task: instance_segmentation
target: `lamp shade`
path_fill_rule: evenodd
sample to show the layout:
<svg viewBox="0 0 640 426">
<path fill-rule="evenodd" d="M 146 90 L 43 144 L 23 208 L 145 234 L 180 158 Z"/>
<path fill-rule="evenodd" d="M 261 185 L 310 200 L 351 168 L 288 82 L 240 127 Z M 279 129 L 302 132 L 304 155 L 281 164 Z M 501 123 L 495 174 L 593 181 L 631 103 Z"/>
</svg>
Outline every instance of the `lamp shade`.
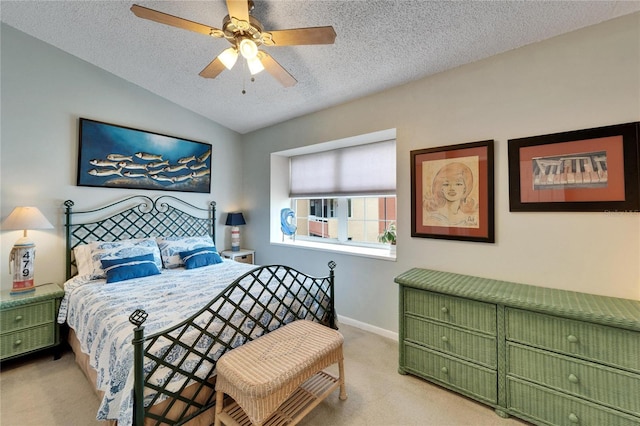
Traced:
<svg viewBox="0 0 640 426">
<path fill-rule="evenodd" d="M 246 223 L 242 213 L 240 212 L 236 212 L 232 213 L 228 213 L 228 214 L 225 225 L 230 226 L 234 226 L 245 225 Z"/>
<path fill-rule="evenodd" d="M 2 223 L 2 230 L 20 230 L 43 229 L 52 229 L 54 227 L 39 210 L 37 207 L 16 207 Z"/>
</svg>

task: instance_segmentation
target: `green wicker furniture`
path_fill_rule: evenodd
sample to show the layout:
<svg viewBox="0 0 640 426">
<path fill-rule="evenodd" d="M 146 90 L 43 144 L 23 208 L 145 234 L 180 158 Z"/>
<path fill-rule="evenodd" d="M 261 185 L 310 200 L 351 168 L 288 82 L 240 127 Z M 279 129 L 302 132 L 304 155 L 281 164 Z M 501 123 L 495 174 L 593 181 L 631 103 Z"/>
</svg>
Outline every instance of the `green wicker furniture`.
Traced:
<svg viewBox="0 0 640 426">
<path fill-rule="evenodd" d="M 36 287 L 36 291 L 12 296 L 8 290 L 1 292 L 0 299 L 0 360 L 4 361 L 36 351 L 51 348 L 59 345 L 60 341 L 59 327 L 55 320 L 60 302 L 65 293 L 57 284 L 45 284 Z"/>
<path fill-rule="evenodd" d="M 578 425 L 636 426 L 640 424 L 640 301 L 608 297 L 514 283 L 432 270 L 415 268 L 398 275 L 394 281 L 400 285 L 399 373 L 418 376 L 491 406 L 503 417 L 514 416 L 536 424 L 573 426 Z"/>
<path fill-rule="evenodd" d="M 226 425 L 245 425 L 249 422 L 253 425 L 273 424 L 284 425 L 295 425 L 309 412 L 336 389 L 340 388 L 340 400 L 346 400 L 342 346 L 344 337 L 337 331 L 311 321 L 299 320 L 290 323 L 274 331 L 226 353 L 218 360 L 217 367 L 216 394 L 216 413 L 215 426 Z M 335 377 L 321 370 L 335 363 L 339 364 L 339 378 Z M 224 394 L 230 395 L 236 401 L 223 408 Z"/>
</svg>

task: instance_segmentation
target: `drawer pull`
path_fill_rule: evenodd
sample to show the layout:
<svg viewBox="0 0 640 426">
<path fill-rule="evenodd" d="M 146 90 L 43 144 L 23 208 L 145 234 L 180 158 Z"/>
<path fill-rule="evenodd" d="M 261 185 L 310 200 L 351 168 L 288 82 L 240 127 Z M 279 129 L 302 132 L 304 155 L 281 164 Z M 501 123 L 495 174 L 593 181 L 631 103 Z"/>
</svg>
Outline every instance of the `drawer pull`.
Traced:
<svg viewBox="0 0 640 426">
<path fill-rule="evenodd" d="M 18 346 L 21 345 L 22 341 L 23 340 L 19 339 L 14 342 L 14 346 Z"/>
<path fill-rule="evenodd" d="M 448 336 L 442 336 L 441 339 L 443 342 L 447 342 L 450 340 L 446 337 Z"/>
<path fill-rule="evenodd" d="M 15 320 L 16 322 L 21 321 L 22 321 L 23 317 L 22 315 L 17 315 L 15 318 Z"/>
<path fill-rule="evenodd" d="M 579 423 L 579 419 L 574 413 L 570 413 L 568 417 L 569 421 L 573 423 Z"/>
<path fill-rule="evenodd" d="M 567 339 L 570 343 L 574 343 L 578 342 L 578 338 L 576 336 L 572 335 L 569 335 L 568 334 Z"/>
<path fill-rule="evenodd" d="M 571 383 L 578 383 L 579 381 L 579 379 L 573 374 L 569 374 L 568 379 Z"/>
<path fill-rule="evenodd" d="M 441 370 L 442 373 L 444 374 L 448 374 L 448 368 L 446 367 L 442 367 Z"/>
<path fill-rule="evenodd" d="M 441 312 L 446 313 L 450 312 L 449 311 L 447 307 L 442 307 L 441 310 Z"/>
</svg>

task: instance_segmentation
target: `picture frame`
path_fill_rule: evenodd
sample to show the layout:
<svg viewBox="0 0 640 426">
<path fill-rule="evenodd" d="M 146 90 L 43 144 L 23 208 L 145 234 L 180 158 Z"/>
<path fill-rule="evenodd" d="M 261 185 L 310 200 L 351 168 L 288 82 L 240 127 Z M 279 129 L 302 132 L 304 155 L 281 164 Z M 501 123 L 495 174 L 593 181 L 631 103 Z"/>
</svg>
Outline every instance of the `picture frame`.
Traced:
<svg viewBox="0 0 640 426">
<path fill-rule="evenodd" d="M 494 140 L 486 140 L 476 142 L 410 151 L 411 165 L 411 236 L 415 237 L 495 243 L 494 180 Z"/>
<path fill-rule="evenodd" d="M 511 212 L 589 212 L 640 211 L 639 142 L 640 121 L 608 126 L 508 140 L 509 184 L 509 206 Z"/>
<path fill-rule="evenodd" d="M 206 193 L 211 193 L 211 180 L 212 148 L 211 144 L 88 119 L 79 118 L 79 143 L 77 177 L 77 186 L 123 188 L 141 190 L 155 190 Z"/>
</svg>

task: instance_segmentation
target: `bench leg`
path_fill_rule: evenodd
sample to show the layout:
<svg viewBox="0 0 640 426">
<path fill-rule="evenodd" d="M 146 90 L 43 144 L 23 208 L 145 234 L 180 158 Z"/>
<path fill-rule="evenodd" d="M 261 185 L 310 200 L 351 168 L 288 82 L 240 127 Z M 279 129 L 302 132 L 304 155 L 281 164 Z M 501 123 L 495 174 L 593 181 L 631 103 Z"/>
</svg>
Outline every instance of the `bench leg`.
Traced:
<svg viewBox="0 0 640 426">
<path fill-rule="evenodd" d="M 338 364 L 339 368 L 339 374 L 340 390 L 339 399 L 343 401 L 347 399 L 347 398 L 344 373 L 344 359 L 340 360 Z"/>
<path fill-rule="evenodd" d="M 216 391 L 216 396 L 215 417 L 214 426 L 220 426 L 222 425 L 219 413 L 220 414 L 222 413 L 224 401 L 224 392 L 220 391 Z"/>
</svg>

